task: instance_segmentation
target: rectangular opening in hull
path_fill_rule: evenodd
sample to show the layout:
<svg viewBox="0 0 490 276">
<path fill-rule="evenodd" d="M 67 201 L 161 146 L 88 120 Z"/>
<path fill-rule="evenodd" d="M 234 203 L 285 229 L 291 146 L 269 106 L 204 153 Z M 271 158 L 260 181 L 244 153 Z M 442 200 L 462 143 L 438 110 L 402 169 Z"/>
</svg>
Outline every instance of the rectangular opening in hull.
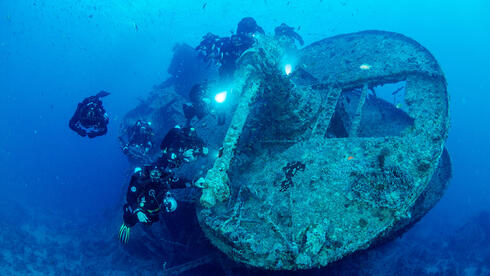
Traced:
<svg viewBox="0 0 490 276">
<path fill-rule="evenodd" d="M 389 83 L 370 88 L 366 87 L 357 89 L 343 91 L 337 103 L 336 109 L 327 131 L 327 137 L 332 138 L 355 137 L 371 137 L 400 136 L 407 127 L 413 126 L 413 120 L 404 109 L 406 106 L 404 99 L 406 81 L 401 81 L 396 83 Z"/>
</svg>

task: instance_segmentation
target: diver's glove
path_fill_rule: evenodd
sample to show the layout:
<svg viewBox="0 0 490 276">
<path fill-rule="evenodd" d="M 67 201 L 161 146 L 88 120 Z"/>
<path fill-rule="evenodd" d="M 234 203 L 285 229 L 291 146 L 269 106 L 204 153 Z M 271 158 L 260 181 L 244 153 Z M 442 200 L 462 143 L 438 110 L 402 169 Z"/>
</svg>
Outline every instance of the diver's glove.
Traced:
<svg viewBox="0 0 490 276">
<path fill-rule="evenodd" d="M 141 211 L 138 211 L 137 213 L 137 217 L 140 222 L 144 223 L 148 223 L 149 221 L 148 216 L 147 218 L 146 214 Z"/>
<path fill-rule="evenodd" d="M 127 226 L 123 223 L 120 228 L 119 233 L 119 240 L 124 244 L 126 244 L 129 240 L 130 234 L 130 230 L 131 228 Z"/>
</svg>

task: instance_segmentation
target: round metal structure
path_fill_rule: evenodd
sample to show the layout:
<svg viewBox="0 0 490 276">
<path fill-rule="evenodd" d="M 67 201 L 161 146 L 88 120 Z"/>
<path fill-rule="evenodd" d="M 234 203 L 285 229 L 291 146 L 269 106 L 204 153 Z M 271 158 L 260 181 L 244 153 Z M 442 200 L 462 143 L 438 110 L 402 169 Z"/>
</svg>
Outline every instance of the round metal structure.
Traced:
<svg viewBox="0 0 490 276">
<path fill-rule="evenodd" d="M 324 266 L 347 255 L 395 237 L 423 216 L 441 197 L 450 177 L 451 169 L 449 157 L 444 147 L 448 132 L 449 114 L 447 86 L 443 72 L 434 57 L 416 41 L 396 33 L 377 31 L 367 31 L 327 38 L 297 51 L 284 40 L 260 36 L 257 45 L 242 55 L 233 88 L 240 96 L 224 140 L 222 154 L 207 173 L 206 184 L 197 213 L 201 227 L 212 243 L 234 260 L 257 267 L 269 269 L 305 269 Z M 391 83 L 402 83 L 404 92 L 403 106 L 389 102 L 373 94 L 375 87 Z M 284 58 L 293 56 L 297 58 L 289 74 L 284 74 Z"/>
</svg>

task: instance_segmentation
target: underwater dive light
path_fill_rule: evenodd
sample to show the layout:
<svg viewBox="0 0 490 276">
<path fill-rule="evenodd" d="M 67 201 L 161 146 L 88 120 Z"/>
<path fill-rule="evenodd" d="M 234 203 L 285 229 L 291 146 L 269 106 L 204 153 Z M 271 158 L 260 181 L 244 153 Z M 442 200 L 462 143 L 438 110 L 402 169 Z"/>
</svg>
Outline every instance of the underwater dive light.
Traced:
<svg viewBox="0 0 490 276">
<path fill-rule="evenodd" d="M 367 64 L 363 64 L 358 67 L 362 70 L 369 70 L 373 67 L 371 65 Z"/>
<path fill-rule="evenodd" d="M 214 98 L 216 102 L 221 103 L 223 103 L 226 99 L 227 95 L 227 91 L 222 91 L 224 92 L 221 92 L 217 94 L 216 94 Z"/>
<path fill-rule="evenodd" d="M 286 75 L 289 75 L 292 71 L 292 65 L 290 64 L 286 64 L 285 67 L 285 71 Z"/>
</svg>

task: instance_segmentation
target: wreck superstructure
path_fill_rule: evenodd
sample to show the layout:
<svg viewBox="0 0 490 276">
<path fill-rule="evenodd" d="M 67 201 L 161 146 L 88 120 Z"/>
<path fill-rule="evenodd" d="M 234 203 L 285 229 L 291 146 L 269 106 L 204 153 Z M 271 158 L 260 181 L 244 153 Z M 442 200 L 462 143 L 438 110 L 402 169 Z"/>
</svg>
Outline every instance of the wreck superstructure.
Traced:
<svg viewBox="0 0 490 276">
<path fill-rule="evenodd" d="M 423 216 L 441 198 L 451 175 L 451 163 L 445 147 L 449 124 L 449 112 L 447 86 L 443 72 L 434 57 L 416 41 L 396 33 L 377 31 L 366 31 L 323 39 L 298 51 L 289 41 L 267 36 L 258 36 L 256 45 L 240 57 L 232 85 L 232 101 L 227 124 L 218 126 L 208 117 L 194 127 L 213 150 L 222 147 L 219 156 L 208 160 L 203 171 L 206 181 L 196 212 L 202 229 L 209 240 L 233 260 L 263 269 L 305 269 L 324 266 L 345 256 L 395 237 Z M 182 123 L 184 119 L 179 108 L 184 100 L 173 92 L 155 96 L 139 107 L 145 110 L 126 117 L 127 126 L 138 117 L 153 121 L 159 138 L 172 123 Z M 404 106 L 398 106 L 379 97 L 374 92 L 376 87 L 392 83 L 404 83 Z M 284 73 L 284 62 L 293 56 L 295 61 L 290 72 Z"/>
<path fill-rule="evenodd" d="M 243 55 L 236 87 L 241 96 L 223 144 L 224 153 L 208 172 L 206 179 L 208 185 L 201 198 L 202 208 L 198 212 L 203 230 L 215 245 L 235 260 L 266 269 L 303 269 L 324 266 L 351 253 L 368 247 L 391 237 L 424 215 L 440 198 L 450 176 L 450 161 L 443 149 L 449 125 L 448 97 L 444 75 L 437 62 L 429 52 L 418 43 L 400 34 L 377 31 L 369 31 L 327 38 L 298 51 L 298 60 L 293 73 L 286 75 L 279 68 L 285 52 L 279 42 L 268 38 L 260 40 L 256 47 Z M 404 81 L 406 108 L 400 109 L 368 93 L 374 86 Z"/>
</svg>

